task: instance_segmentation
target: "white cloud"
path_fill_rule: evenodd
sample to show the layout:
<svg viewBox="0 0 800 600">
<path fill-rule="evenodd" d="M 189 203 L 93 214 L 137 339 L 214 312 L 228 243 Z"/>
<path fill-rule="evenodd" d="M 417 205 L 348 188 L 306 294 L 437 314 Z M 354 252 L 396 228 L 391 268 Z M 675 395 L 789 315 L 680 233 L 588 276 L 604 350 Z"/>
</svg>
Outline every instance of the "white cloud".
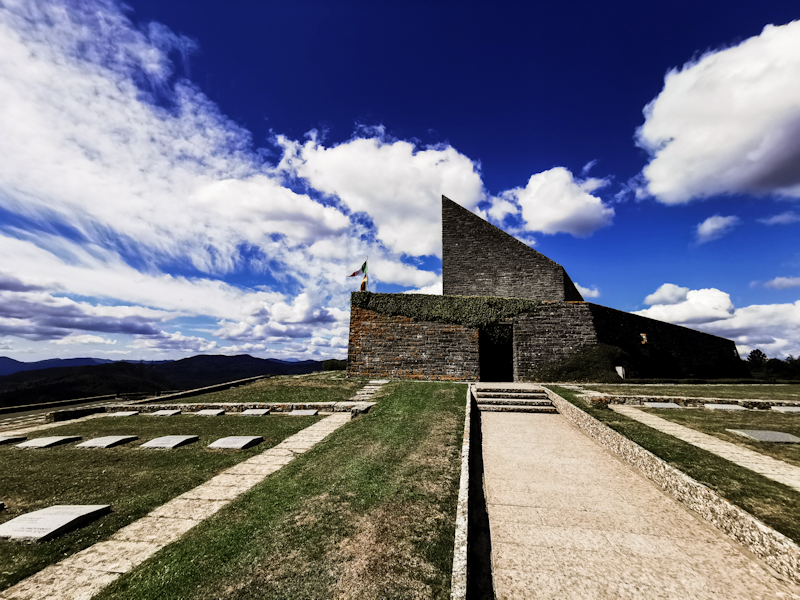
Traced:
<svg viewBox="0 0 800 600">
<path fill-rule="evenodd" d="M 647 296 L 644 301 L 647 305 L 670 305 L 679 303 L 685 301 L 688 293 L 690 289 L 686 287 L 681 287 L 671 283 L 665 283 L 657 289 L 654 293 Z"/>
<path fill-rule="evenodd" d="M 133 348 L 161 351 L 200 352 L 207 352 L 216 348 L 218 343 L 199 337 L 182 335 L 181 332 L 170 333 L 163 331 L 157 335 L 150 337 L 137 339 L 132 343 Z"/>
<path fill-rule="evenodd" d="M 757 219 L 760 223 L 768 225 L 785 225 L 800 222 L 800 214 L 792 211 L 787 211 L 767 218 Z"/>
<path fill-rule="evenodd" d="M 478 165 L 449 146 L 418 148 L 408 141 L 385 141 L 382 137 L 358 138 L 326 148 L 314 133 L 304 145 L 281 136 L 277 138 L 284 151 L 281 169 L 306 179 L 312 187 L 340 199 L 352 212 L 367 212 L 375 224 L 378 239 L 393 252 L 415 255 L 441 255 L 441 194 L 445 195 L 471 210 L 483 199 L 484 193 Z"/>
<path fill-rule="evenodd" d="M 769 194 L 800 198 L 800 170 L 797 166 L 800 155 L 800 20 L 781 26 L 767 25 L 759 36 L 752 37 L 734 47 L 706 53 L 701 57 L 667 73 L 663 90 L 644 110 L 645 122 L 637 132 L 637 143 L 654 157 L 644 171 L 647 192 L 666 204 L 684 203 L 696 198 L 728 193 Z"/>
<path fill-rule="evenodd" d="M 412 294 L 418 294 L 439 295 L 443 295 L 443 284 L 441 280 L 428 286 L 407 291 L 403 293 Z"/>
<path fill-rule="evenodd" d="M 773 279 L 764 283 L 764 286 L 780 290 L 787 289 L 795 287 L 800 287 L 800 277 L 777 277 Z"/>
<path fill-rule="evenodd" d="M 588 288 L 582 286 L 576 282 L 573 283 L 581 295 L 585 298 L 598 298 L 600 295 L 600 291 L 596 287 Z"/>
<path fill-rule="evenodd" d="M 646 303 L 654 302 L 651 308 L 634 312 L 639 315 L 671 323 L 678 324 L 734 340 L 741 355 L 745 355 L 756 346 L 771 356 L 800 355 L 800 301 L 786 304 L 757 305 L 735 308 L 728 293 L 713 288 L 685 291 L 685 299 L 675 302 L 679 296 L 678 292 L 663 291 L 668 284 L 664 284 L 657 292 L 647 297 Z M 687 289 L 674 286 L 678 291 Z"/>
<path fill-rule="evenodd" d="M 728 216 L 714 215 L 696 226 L 696 239 L 698 244 L 701 244 L 718 239 L 728 233 L 740 223 L 740 219 L 736 216 Z"/>
<path fill-rule="evenodd" d="M 88 335 L 72 335 L 56 340 L 51 340 L 50 343 L 62 345 L 81 344 L 105 344 L 112 345 L 117 343 L 117 340 L 86 334 Z"/>
<path fill-rule="evenodd" d="M 245 354 L 258 353 L 263 351 L 266 349 L 266 345 L 262 343 L 256 344 L 247 343 L 243 344 L 226 346 L 219 348 L 219 353 L 228 355 Z"/>
<path fill-rule="evenodd" d="M 509 205 L 518 205 L 524 224 L 524 230 L 553 234 L 562 232 L 581 237 L 590 236 L 595 230 L 611 225 L 615 210 L 591 193 L 607 184 L 607 180 L 594 178 L 583 180 L 576 180 L 570 171 L 562 167 L 555 168 L 533 175 L 524 188 L 515 188 L 504 192 L 492 200 L 492 207 L 487 211 L 490 216 L 496 214 L 504 216 L 509 212 Z"/>
</svg>

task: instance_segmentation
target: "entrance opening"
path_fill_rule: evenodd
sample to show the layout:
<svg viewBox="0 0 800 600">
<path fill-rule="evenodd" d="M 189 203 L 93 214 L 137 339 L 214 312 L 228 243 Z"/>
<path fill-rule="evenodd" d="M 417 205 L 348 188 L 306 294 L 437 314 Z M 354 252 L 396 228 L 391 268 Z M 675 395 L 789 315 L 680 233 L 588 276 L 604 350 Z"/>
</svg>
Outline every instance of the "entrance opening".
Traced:
<svg viewBox="0 0 800 600">
<path fill-rule="evenodd" d="M 479 339 L 480 380 L 488 382 L 513 382 L 513 325 L 493 325 L 480 330 Z"/>
</svg>

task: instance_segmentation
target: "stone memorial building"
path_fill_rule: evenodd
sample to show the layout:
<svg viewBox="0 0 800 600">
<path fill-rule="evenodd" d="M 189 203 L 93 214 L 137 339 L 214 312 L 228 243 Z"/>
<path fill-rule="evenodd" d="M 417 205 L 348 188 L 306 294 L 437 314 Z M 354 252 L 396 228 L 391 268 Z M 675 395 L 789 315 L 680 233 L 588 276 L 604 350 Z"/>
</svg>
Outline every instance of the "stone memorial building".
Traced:
<svg viewBox="0 0 800 600">
<path fill-rule="evenodd" d="M 562 266 L 443 196 L 442 201 L 443 295 L 352 293 L 347 375 L 440 380 L 526 381 L 541 367 L 555 364 L 594 347 L 614 357 L 631 373 L 641 377 L 711 377 L 737 374 L 741 364 L 733 341 L 591 303 L 585 301 Z"/>
</svg>

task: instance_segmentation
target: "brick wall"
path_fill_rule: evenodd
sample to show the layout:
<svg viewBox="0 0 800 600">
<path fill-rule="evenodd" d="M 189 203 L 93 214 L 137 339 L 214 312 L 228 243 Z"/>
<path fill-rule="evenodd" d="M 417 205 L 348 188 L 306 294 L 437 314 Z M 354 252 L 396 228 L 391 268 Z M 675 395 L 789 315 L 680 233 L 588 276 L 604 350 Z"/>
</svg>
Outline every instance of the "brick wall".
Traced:
<svg viewBox="0 0 800 600">
<path fill-rule="evenodd" d="M 514 380 L 518 381 L 524 378 L 534 369 L 540 366 L 566 358 L 583 346 L 597 344 L 597 337 L 589 304 L 584 302 L 558 302 L 544 304 L 534 312 L 520 315 L 514 321 Z"/>
<path fill-rule="evenodd" d="M 554 301 L 579 301 L 583 299 L 564 269 L 558 264 L 452 201 L 442 196 L 443 295 L 515 297 Z"/>
<path fill-rule="evenodd" d="M 454 380 L 479 380 L 478 330 L 458 325 L 415 321 L 409 317 L 383 315 L 376 312 L 351 306 L 350 335 L 348 353 L 348 376 L 385 377 L 408 379 Z"/>
</svg>

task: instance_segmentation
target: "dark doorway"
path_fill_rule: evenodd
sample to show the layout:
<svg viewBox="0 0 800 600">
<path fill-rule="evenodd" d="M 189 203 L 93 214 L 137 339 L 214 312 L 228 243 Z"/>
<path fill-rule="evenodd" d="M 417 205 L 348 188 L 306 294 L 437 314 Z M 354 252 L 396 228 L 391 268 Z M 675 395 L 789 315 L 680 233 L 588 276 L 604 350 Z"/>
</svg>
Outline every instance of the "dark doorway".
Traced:
<svg viewBox="0 0 800 600">
<path fill-rule="evenodd" d="M 480 380 L 488 382 L 513 382 L 513 325 L 493 325 L 480 330 L 479 339 Z"/>
</svg>

